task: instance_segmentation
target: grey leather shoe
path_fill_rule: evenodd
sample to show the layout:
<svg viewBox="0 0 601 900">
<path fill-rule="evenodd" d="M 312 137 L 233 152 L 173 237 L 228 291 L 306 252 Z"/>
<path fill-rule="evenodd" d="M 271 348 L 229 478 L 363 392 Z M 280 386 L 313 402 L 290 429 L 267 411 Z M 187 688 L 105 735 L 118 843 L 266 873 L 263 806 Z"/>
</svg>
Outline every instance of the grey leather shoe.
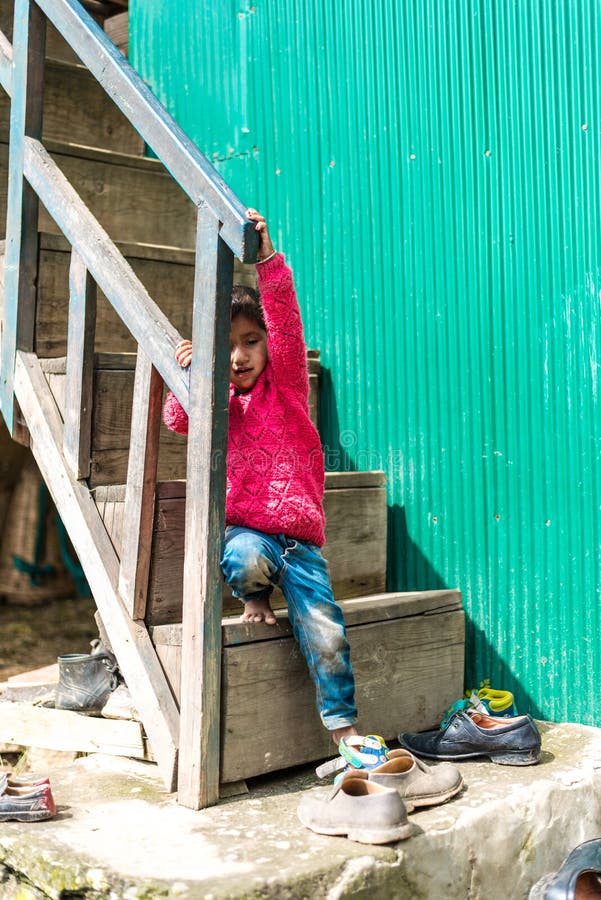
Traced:
<svg viewBox="0 0 601 900">
<path fill-rule="evenodd" d="M 408 813 L 415 808 L 442 804 L 457 794 L 463 788 L 463 779 L 457 768 L 446 763 L 430 767 L 417 758 L 407 749 L 390 750 L 388 761 L 368 771 L 368 781 L 396 790 L 405 802 Z"/>
<path fill-rule="evenodd" d="M 345 835 L 351 840 L 363 843 L 383 844 L 409 838 L 415 829 L 408 821 L 406 807 L 398 792 L 381 786 L 368 780 L 367 771 L 351 771 L 327 794 L 312 792 L 302 798 L 297 811 L 298 818 L 304 826 L 320 834 L 331 835 Z"/>
<path fill-rule="evenodd" d="M 59 677 L 55 698 L 55 708 L 83 712 L 87 714 L 99 714 L 108 696 L 118 686 L 118 670 L 115 658 L 107 652 L 90 654 L 67 654 L 58 657 Z"/>
</svg>

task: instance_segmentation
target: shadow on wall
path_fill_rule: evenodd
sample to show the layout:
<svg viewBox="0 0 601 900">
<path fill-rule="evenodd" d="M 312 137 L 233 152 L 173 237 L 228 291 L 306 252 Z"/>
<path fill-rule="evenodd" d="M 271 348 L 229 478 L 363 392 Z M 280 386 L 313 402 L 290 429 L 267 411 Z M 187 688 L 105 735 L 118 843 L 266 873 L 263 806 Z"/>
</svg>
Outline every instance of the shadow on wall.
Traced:
<svg viewBox="0 0 601 900">
<path fill-rule="evenodd" d="M 336 400 L 331 373 L 329 369 L 321 366 L 319 380 L 319 393 L 318 414 L 319 428 L 324 454 L 325 467 L 326 471 L 357 471 L 357 467 L 348 452 L 348 446 L 344 447 L 344 440 L 341 433 Z"/>
<path fill-rule="evenodd" d="M 396 504 L 388 507 L 387 526 L 387 591 L 439 590 L 458 586 L 449 584 L 422 552 L 409 533 L 405 507 Z M 466 613 L 465 678 L 465 688 L 479 687 L 481 680 L 489 679 L 493 687 L 511 691 L 514 695 L 518 711 L 542 718 L 542 711 L 491 644 L 483 630 L 468 614 L 469 598 L 464 592 L 463 600 Z M 348 432 L 341 432 L 333 383 L 330 370 L 322 367 L 320 378 L 319 411 L 320 431 L 325 455 L 326 471 L 355 471 L 359 468 L 349 454 Z"/>
<path fill-rule="evenodd" d="M 445 580 L 424 555 L 409 534 L 405 509 L 397 504 L 388 508 L 387 577 L 387 589 L 391 591 L 434 590 L 456 587 Z M 513 672 L 490 642 L 485 632 L 471 617 L 468 610 L 469 600 L 464 590 L 463 601 L 465 613 L 465 689 L 478 688 L 484 679 L 489 679 L 492 687 L 512 691 L 519 713 L 529 713 L 536 718 L 543 718 L 543 712 L 539 706 L 516 678 Z"/>
<path fill-rule="evenodd" d="M 418 546 L 412 539 L 408 531 L 405 507 L 397 505 L 388 506 L 387 559 L 387 580 L 388 590 L 410 591 L 415 590 L 437 590 L 451 587 L 423 554 Z"/>
<path fill-rule="evenodd" d="M 528 692 L 523 682 L 517 680 L 514 673 L 492 645 L 485 631 L 466 614 L 466 687 L 478 687 L 481 680 L 489 677 L 492 687 L 508 690 L 514 694 L 514 698 L 518 713 L 530 713 L 534 718 L 546 719 L 545 712 Z M 475 672 L 474 660 L 479 660 L 477 672 Z"/>
</svg>

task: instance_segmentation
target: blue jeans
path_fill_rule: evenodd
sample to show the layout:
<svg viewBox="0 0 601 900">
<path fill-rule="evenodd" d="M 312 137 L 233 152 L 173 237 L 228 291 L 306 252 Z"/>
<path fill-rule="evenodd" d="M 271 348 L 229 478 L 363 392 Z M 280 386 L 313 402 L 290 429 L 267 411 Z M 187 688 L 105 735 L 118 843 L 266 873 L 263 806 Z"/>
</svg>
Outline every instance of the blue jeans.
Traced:
<svg viewBox="0 0 601 900">
<path fill-rule="evenodd" d="M 280 587 L 287 601 L 289 620 L 316 687 L 317 706 L 323 723 L 327 729 L 332 730 L 353 724 L 358 716 L 354 701 L 354 679 L 342 613 L 333 596 L 326 563 L 317 545 L 294 540 L 282 534 L 269 534 L 237 526 L 227 526 L 225 533 L 225 545 L 221 565 L 224 576 L 234 595 L 242 600 L 268 600 L 274 585 Z"/>
</svg>

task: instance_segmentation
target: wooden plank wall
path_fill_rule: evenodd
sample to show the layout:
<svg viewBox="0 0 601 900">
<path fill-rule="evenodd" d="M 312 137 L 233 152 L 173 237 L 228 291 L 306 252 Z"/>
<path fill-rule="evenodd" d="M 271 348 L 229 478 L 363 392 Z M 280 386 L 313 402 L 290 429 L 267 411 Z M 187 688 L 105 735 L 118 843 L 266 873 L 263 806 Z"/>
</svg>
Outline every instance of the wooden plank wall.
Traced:
<svg viewBox="0 0 601 900">
<path fill-rule="evenodd" d="M 79 62 L 78 57 L 72 49 L 65 41 L 51 23 L 48 23 L 47 29 L 46 46 L 46 55 L 47 59 L 59 60 L 66 62 L 75 63 Z M 0 0 L 0 31 L 1 29 L 12 44 L 13 37 L 13 0 Z"/>
<path fill-rule="evenodd" d="M 123 484 L 126 480 L 130 441 L 134 377 L 136 354 L 97 354 L 95 367 L 92 434 L 89 486 L 93 488 L 103 485 Z M 161 430 L 158 471 L 158 479 L 164 481 L 186 478 L 186 439 L 170 431 L 163 426 Z M 66 364 L 64 358 L 45 360 L 41 363 L 60 410 L 65 415 L 65 378 Z M 319 359 L 316 351 L 309 351 L 310 387 L 310 412 L 313 420 L 317 425 Z"/>
<path fill-rule="evenodd" d="M 119 248 L 156 303 L 183 337 L 190 337 L 194 272 L 194 255 L 192 251 L 156 246 L 149 247 L 128 243 L 120 243 Z M 67 330 L 65 311 L 65 298 L 68 294 L 68 280 L 70 247 L 62 237 L 43 233 L 41 237 L 40 272 L 36 326 L 36 351 L 41 358 L 65 356 Z M 95 348 L 97 352 L 127 353 L 136 351 L 136 345 L 125 325 L 99 290 Z M 244 265 L 235 260 L 235 283 L 256 286 L 255 266 Z"/>
<path fill-rule="evenodd" d="M 326 542 L 323 552 L 330 565 L 330 575 L 337 600 L 384 592 L 386 579 L 386 547 L 387 517 L 385 477 L 383 472 L 350 473 L 327 473 L 324 506 L 326 517 Z M 158 485 L 146 621 L 154 626 L 181 621 L 185 503 L 185 482 L 168 482 Z M 116 550 L 120 553 L 124 490 L 120 485 L 95 490 L 95 499 Z M 224 585 L 223 594 L 223 615 L 240 614 L 240 603 Z M 272 603 L 276 609 L 286 605 L 281 591 L 275 590 Z"/>
<path fill-rule="evenodd" d="M 144 143 L 125 117 L 84 66 L 50 60 L 46 66 L 44 90 L 44 117 L 42 133 L 44 140 L 59 141 L 142 156 L 144 152 Z M 0 91 L 0 141 L 8 143 L 10 99 L 4 91 Z"/>
</svg>

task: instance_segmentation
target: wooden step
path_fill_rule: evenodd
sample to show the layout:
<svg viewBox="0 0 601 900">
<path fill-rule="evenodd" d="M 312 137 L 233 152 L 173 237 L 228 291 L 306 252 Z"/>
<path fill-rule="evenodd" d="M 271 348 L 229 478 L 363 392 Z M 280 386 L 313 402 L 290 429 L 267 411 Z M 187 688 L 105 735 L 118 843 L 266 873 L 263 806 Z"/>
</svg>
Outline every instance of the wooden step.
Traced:
<svg viewBox="0 0 601 900">
<path fill-rule="evenodd" d="M 128 11 L 124 11 L 113 16 L 105 21 L 104 26 L 105 32 L 111 39 L 124 56 L 128 57 L 129 31 L 129 15 Z"/>
<path fill-rule="evenodd" d="M 437 727 L 447 707 L 463 695 L 464 641 L 464 616 L 460 592 L 453 589 L 423 592 L 384 594 L 342 601 L 356 683 L 356 700 L 359 713 L 358 732 L 381 734 L 385 740 L 395 739 L 401 727 L 408 732 Z M 321 724 L 315 708 L 315 693 L 304 660 L 293 638 L 286 614 L 281 612 L 276 626 L 246 625 L 227 619 L 223 621 L 221 760 L 221 782 L 235 781 L 334 755 L 331 740 Z M 179 698 L 181 655 L 181 625 L 170 625 L 151 628 L 152 640 L 175 697 Z"/>
<path fill-rule="evenodd" d="M 101 753 L 145 759 L 151 758 L 142 726 L 138 721 L 118 720 L 82 715 L 77 712 L 36 706 L 31 703 L 0 700 L 0 741 L 27 747 L 40 747 L 63 751 L 71 750 L 86 753 Z"/>
<path fill-rule="evenodd" d="M 182 250 L 175 247 L 131 243 L 118 243 L 119 248 L 131 265 L 153 299 L 182 335 L 190 337 L 194 273 L 194 254 L 192 250 Z M 40 268 L 36 317 L 35 351 L 42 358 L 66 356 L 67 348 L 67 327 L 69 284 L 70 245 L 61 235 L 41 233 Z M 95 349 L 99 352 L 124 353 L 136 351 L 137 346 L 130 333 L 101 292 L 99 291 L 96 322 Z M 252 286 L 256 284 L 255 267 L 242 264 L 236 259 L 234 282 Z"/>
<path fill-rule="evenodd" d="M 126 481 L 129 448 L 136 354 L 103 353 L 96 355 L 94 386 L 90 488 L 102 485 L 122 485 Z M 162 427 L 161 431 L 158 478 L 162 481 L 167 481 L 186 478 L 186 439 Z M 64 398 L 66 359 L 62 358 L 41 360 L 41 364 L 60 411 L 64 418 Z M 310 411 L 316 425 L 317 423 L 319 359 L 315 351 L 309 351 L 308 363 L 310 372 Z M 190 334 L 186 323 L 182 323 L 182 334 Z M 38 330 L 43 337 L 43 332 L 38 324 Z M 61 310 L 65 313 L 65 301 Z"/>
<path fill-rule="evenodd" d="M 326 473 L 324 504 L 326 519 L 326 542 L 323 552 L 328 561 L 334 594 L 338 600 L 385 591 L 387 518 L 385 474 L 378 472 L 356 472 Z M 146 622 L 153 625 L 181 622 L 182 612 L 185 497 L 185 481 L 158 483 L 157 488 L 151 567 Z M 116 552 L 120 556 L 125 492 L 124 484 L 94 490 L 94 498 Z M 240 614 L 240 603 L 224 585 L 223 596 L 223 615 Z M 271 602 L 276 609 L 286 605 L 281 591 L 275 590 Z"/>
<path fill-rule="evenodd" d="M 59 141 L 141 156 L 144 152 L 144 142 L 123 114 L 100 86 L 94 77 L 83 65 L 51 60 L 46 63 L 45 71 L 43 140 Z M 0 91 L 0 141 L 7 143 L 9 131 L 10 99 L 4 91 Z"/>
<path fill-rule="evenodd" d="M 196 208 L 158 160 L 47 140 L 45 146 L 85 203 L 105 229 L 113 241 L 169 246 L 176 242 L 178 247 L 191 249 L 195 246 Z M 5 222 L 8 162 L 8 145 L 0 142 L 0 221 Z M 59 229 L 42 206 L 39 217 L 39 231 L 59 234 Z"/>
</svg>

